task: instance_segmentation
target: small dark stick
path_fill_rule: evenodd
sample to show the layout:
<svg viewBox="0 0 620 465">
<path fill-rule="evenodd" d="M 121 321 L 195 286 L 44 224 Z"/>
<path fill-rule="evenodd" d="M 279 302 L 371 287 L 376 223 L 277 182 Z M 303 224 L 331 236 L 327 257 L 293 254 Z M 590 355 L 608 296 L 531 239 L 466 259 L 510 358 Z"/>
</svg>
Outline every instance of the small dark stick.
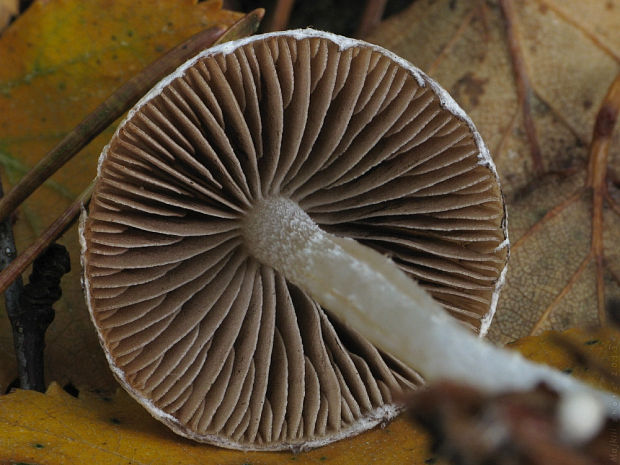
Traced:
<svg viewBox="0 0 620 465">
<path fill-rule="evenodd" d="M 24 287 L 19 299 L 16 313 L 10 316 L 13 329 L 16 353 L 18 361 L 20 384 L 22 389 L 36 390 L 41 392 L 45 391 L 44 372 L 44 362 L 45 332 L 55 317 L 52 305 L 61 297 L 60 278 L 70 270 L 70 262 L 68 253 L 64 246 L 57 244 L 52 244 L 34 261 L 32 273 L 29 278 L 30 282 Z"/>
<path fill-rule="evenodd" d="M 23 289 L 23 283 L 20 274 L 7 288 L 5 292 L 5 303 L 7 314 L 11 322 L 14 329 L 14 343 L 17 360 L 21 372 L 21 367 L 25 367 L 26 361 L 23 352 L 19 349 L 23 344 L 23 334 L 16 331 L 13 321 L 17 321 L 17 316 L 20 311 L 19 299 Z M 17 252 L 14 240 L 12 225 L 12 217 L 10 216 L 0 222 L 0 270 L 7 268 L 17 255 Z M 0 197 L 3 196 L 3 190 L 1 180 L 0 183 Z"/>
</svg>

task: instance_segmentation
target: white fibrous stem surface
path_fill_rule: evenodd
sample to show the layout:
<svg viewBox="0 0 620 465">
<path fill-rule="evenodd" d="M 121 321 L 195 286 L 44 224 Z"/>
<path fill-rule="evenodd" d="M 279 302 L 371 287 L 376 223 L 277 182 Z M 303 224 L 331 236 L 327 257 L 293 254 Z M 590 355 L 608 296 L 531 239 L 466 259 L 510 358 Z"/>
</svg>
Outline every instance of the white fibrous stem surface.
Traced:
<svg viewBox="0 0 620 465">
<path fill-rule="evenodd" d="M 479 338 L 455 320 L 420 286 L 400 270 L 391 260 L 353 240 L 337 237 L 324 231 L 293 201 L 278 196 L 257 202 L 244 221 L 243 232 L 248 252 L 263 263 L 272 267 L 285 275 L 287 279 L 307 292 L 334 316 L 360 333 L 378 348 L 391 354 L 422 374 L 428 382 L 447 380 L 468 384 L 490 393 L 531 389 L 543 382 L 562 394 L 584 393 L 600 402 L 609 416 L 620 417 L 619 397 L 610 393 L 598 390 L 547 366 L 528 361 L 518 353 L 497 347 Z"/>
</svg>

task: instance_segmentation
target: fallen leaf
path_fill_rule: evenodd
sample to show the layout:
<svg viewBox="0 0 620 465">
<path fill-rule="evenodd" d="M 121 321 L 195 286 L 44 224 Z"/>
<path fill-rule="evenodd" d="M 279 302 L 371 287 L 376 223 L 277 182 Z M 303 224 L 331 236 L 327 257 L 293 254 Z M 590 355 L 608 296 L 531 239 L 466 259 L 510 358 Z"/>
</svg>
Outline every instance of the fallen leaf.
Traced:
<svg viewBox="0 0 620 465">
<path fill-rule="evenodd" d="M 620 338 L 620 331 L 611 327 L 592 330 L 573 328 L 561 333 L 550 331 L 545 332 L 538 336 L 528 336 L 508 344 L 508 348 L 519 352 L 525 357 L 535 362 L 547 364 L 557 369 L 599 388 L 615 392 L 620 394 L 620 384 L 612 381 L 587 363 L 583 364 L 582 355 L 597 361 L 600 367 L 613 376 L 620 376 L 619 364 Z M 574 347 L 579 348 L 581 356 L 577 357 L 565 348 L 563 341 L 569 341 Z"/>
<path fill-rule="evenodd" d="M 52 2 L 37 1 L 0 36 L 0 163 L 3 167 L 5 190 L 116 88 L 164 52 L 200 30 L 217 24 L 228 26 L 240 18 L 240 14 L 222 10 L 220 1 L 166 0 L 155 2 L 147 0 L 115 1 L 97 0 L 86 2 L 75 0 L 59 0 Z M 81 271 L 76 230 L 72 228 L 61 240 L 70 252 L 72 272 L 62 279 L 63 297 L 56 305 L 56 318 L 46 335 L 46 379 L 103 389 L 112 389 L 116 387 L 92 327 L 84 301 L 80 280 Z M 44 227 L 51 223 L 88 184 L 95 174 L 99 152 L 115 128 L 109 128 L 31 197 L 18 211 L 15 233 L 18 250 L 31 243 Z M 13 352 L 11 329 L 3 308 L 0 312 L 0 394 L 17 375 Z"/>
<path fill-rule="evenodd" d="M 85 390 L 79 391 L 79 398 L 71 397 L 54 382 L 45 394 L 32 391 L 18 390 L 0 398 L 0 464 L 23 462 L 50 465 L 69 463 L 95 463 L 99 465 L 123 463 L 134 464 L 197 464 L 201 463 L 266 465 L 287 463 L 304 464 L 408 464 L 413 465 L 444 464 L 429 452 L 428 438 L 420 428 L 413 426 L 402 416 L 387 425 L 315 450 L 295 454 L 284 452 L 239 452 L 196 443 L 176 436 L 152 417 L 121 389 L 114 395 L 108 396 Z M 510 346 L 533 360 L 544 362 L 600 387 L 611 387 L 601 374 L 581 364 L 557 343 L 559 337 L 570 340 L 583 349 L 583 353 L 595 358 L 609 371 L 618 370 L 619 332 L 608 329 L 593 332 L 577 329 L 561 334 L 549 332 L 537 337 L 528 337 Z"/>
<path fill-rule="evenodd" d="M 598 163 L 598 170 L 607 168 L 610 182 L 600 179 L 597 186 L 605 198 L 601 203 L 600 224 L 593 197 L 594 187 L 587 184 L 588 162 L 595 119 L 608 88 L 620 70 L 620 1 L 596 0 L 585 3 L 577 0 L 505 0 L 462 2 L 445 0 L 416 2 L 405 12 L 383 23 L 368 39 L 386 47 L 424 69 L 451 93 L 473 119 L 490 149 L 498 168 L 507 201 L 509 231 L 513 246 L 507 279 L 489 335 L 492 340 L 503 343 L 545 330 L 599 324 L 605 315 L 605 306 L 620 296 L 620 219 L 618 171 L 620 164 L 620 131 L 615 131 L 609 147 L 607 164 Z M 608 195 L 601 191 L 608 185 Z"/>
<path fill-rule="evenodd" d="M 297 454 L 282 452 L 241 452 L 195 443 L 175 435 L 154 419 L 122 390 L 110 398 L 82 391 L 76 400 L 54 383 L 45 394 L 22 390 L 0 397 L 0 411 L 6 412 L 0 416 L 0 463 L 27 462 L 54 465 L 64 463 L 95 463 L 99 465 L 124 463 L 133 464 L 237 464 L 260 465 L 289 463 L 300 464 L 354 464 L 358 463 L 413 464 L 435 463 L 429 454 L 426 436 L 401 417 L 384 428 L 377 428 L 351 439 L 342 441 L 311 451 Z"/>
</svg>

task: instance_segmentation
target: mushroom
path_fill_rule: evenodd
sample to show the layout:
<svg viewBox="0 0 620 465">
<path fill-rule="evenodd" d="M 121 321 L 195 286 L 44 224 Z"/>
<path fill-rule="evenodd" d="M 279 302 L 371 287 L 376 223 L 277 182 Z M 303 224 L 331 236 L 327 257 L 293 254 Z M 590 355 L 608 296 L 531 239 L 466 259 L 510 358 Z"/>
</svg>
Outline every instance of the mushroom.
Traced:
<svg viewBox="0 0 620 465">
<path fill-rule="evenodd" d="M 384 318 L 407 324 L 407 314 L 394 314 L 388 298 L 376 293 L 377 271 L 399 285 L 398 291 L 424 306 L 436 306 L 416 282 L 461 323 L 458 329 L 484 335 L 490 323 L 505 270 L 508 248 L 504 206 L 493 162 L 469 118 L 436 83 L 408 63 L 380 47 L 318 31 L 304 30 L 255 36 L 205 50 L 162 81 L 131 110 L 103 152 L 88 215 L 82 222 L 84 281 L 89 310 L 110 365 L 121 385 L 156 417 L 180 435 L 229 448 L 272 450 L 315 447 L 365 430 L 399 413 L 395 395 L 415 389 L 423 380 L 412 365 L 380 341 L 391 338 L 389 332 L 370 340 L 344 317 L 348 309 L 371 305 Z M 381 327 L 357 312 L 361 325 Z M 355 286 L 365 288 L 367 302 L 361 302 Z"/>
</svg>

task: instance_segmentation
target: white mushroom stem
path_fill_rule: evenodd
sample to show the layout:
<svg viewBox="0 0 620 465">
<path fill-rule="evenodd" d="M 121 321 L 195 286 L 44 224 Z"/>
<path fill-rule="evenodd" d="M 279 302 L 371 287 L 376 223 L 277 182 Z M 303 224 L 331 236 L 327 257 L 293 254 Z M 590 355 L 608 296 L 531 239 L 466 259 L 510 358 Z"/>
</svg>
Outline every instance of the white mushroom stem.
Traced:
<svg viewBox="0 0 620 465">
<path fill-rule="evenodd" d="M 425 291 L 408 277 L 389 259 L 353 240 L 336 237 L 324 231 L 293 201 L 278 196 L 259 201 L 248 214 L 243 225 L 244 239 L 249 252 L 259 260 L 282 273 L 291 281 L 303 289 L 340 320 L 362 334 L 377 347 L 391 354 L 419 372 L 430 382 L 442 379 L 465 383 L 491 393 L 513 390 L 529 390 L 542 381 L 563 394 L 586 393 L 597 399 L 612 417 L 618 417 L 620 413 L 618 396 L 595 389 L 550 367 L 528 361 L 518 353 L 499 348 L 477 337 L 455 320 Z"/>
</svg>

